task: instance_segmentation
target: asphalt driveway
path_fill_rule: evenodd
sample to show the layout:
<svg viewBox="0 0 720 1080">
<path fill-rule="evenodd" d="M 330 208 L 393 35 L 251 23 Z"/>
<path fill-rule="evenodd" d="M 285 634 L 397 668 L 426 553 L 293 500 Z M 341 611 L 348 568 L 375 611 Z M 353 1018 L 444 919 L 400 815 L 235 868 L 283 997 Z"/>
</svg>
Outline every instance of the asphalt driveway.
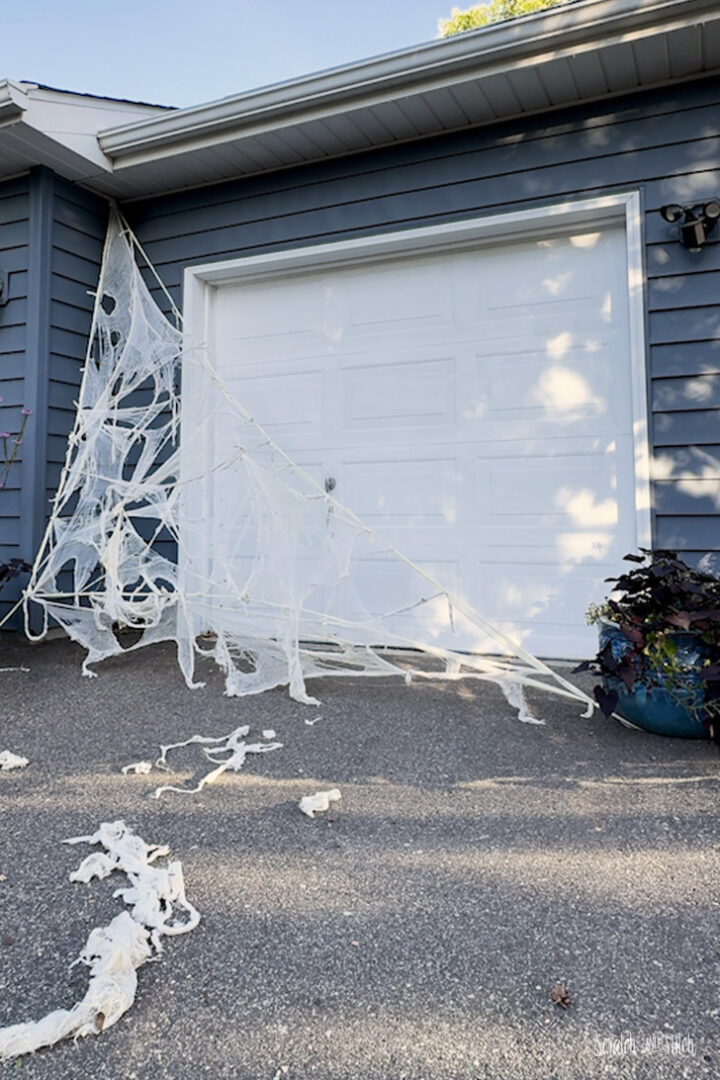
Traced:
<svg viewBox="0 0 720 1080">
<path fill-rule="evenodd" d="M 556 698 L 534 696 L 547 719 L 545 728 L 521 725 L 494 686 L 479 684 L 403 684 L 386 679 L 326 681 L 312 688 L 324 700 L 319 723 L 306 725 L 319 711 L 293 703 L 280 691 L 245 700 L 223 697 L 221 675 L 208 664 L 205 690 L 186 690 L 170 648 L 158 647 L 107 662 L 93 681 L 80 676 L 81 650 L 63 640 L 30 649 L 9 637 L 0 644 L 0 667 L 21 662 L 32 670 L 0 674 L 0 747 L 25 753 L 32 765 L 22 772 L 0 774 L 0 1026 L 38 1017 L 81 998 L 88 978 L 80 966 L 67 971 L 91 929 L 123 910 L 112 879 L 86 886 L 67 882 L 83 851 L 61 845 L 63 838 L 95 831 L 100 822 L 122 818 L 149 842 L 168 842 L 184 866 L 188 894 L 203 918 L 194 933 L 168 941 L 162 960 L 140 969 L 137 1003 L 119 1023 L 96 1038 L 60 1045 L 0 1068 L 0 1072 L 45 1080 L 194 1078 L 368 1080 L 463 1078 L 589 1080 L 595 1077 L 717 1077 L 720 1073 L 720 819 L 718 815 L 720 760 L 709 743 L 664 739 L 626 730 Z M 275 729 L 283 749 L 248 759 L 244 769 L 193 797 L 149 797 L 159 778 L 120 775 L 121 765 L 157 754 L 157 746 L 199 733 L 221 735 L 242 724 Z M 334 785 L 343 792 L 339 808 L 312 822 L 296 808 L 300 796 Z M 200 775 L 198 747 L 178 752 L 178 782 Z M 552 1002 L 549 991 L 561 980 L 573 1000 L 567 1011 Z"/>
</svg>

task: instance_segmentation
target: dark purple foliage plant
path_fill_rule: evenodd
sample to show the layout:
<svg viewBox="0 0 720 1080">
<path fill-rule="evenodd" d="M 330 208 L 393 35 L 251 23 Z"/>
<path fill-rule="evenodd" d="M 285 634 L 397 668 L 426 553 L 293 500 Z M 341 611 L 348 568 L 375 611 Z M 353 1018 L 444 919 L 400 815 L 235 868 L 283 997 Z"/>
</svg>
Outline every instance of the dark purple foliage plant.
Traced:
<svg viewBox="0 0 720 1080">
<path fill-rule="evenodd" d="M 680 635 L 697 641 L 700 667 L 696 672 L 700 689 L 697 703 L 716 742 L 720 740 L 720 579 L 710 572 L 690 567 L 674 551 L 641 549 L 642 555 L 629 554 L 624 557 L 633 567 L 616 578 L 607 579 L 614 586 L 612 594 L 602 607 L 593 606 L 590 622 L 605 617 L 619 628 L 631 647 L 619 657 L 608 642 L 592 660 L 584 662 L 575 670 L 593 670 L 596 674 L 621 680 L 630 692 L 635 682 L 663 686 L 672 696 L 688 674 L 684 666 L 687 652 L 679 648 Z M 609 716 L 618 704 L 618 692 L 597 686 L 594 695 L 603 712 Z"/>
</svg>

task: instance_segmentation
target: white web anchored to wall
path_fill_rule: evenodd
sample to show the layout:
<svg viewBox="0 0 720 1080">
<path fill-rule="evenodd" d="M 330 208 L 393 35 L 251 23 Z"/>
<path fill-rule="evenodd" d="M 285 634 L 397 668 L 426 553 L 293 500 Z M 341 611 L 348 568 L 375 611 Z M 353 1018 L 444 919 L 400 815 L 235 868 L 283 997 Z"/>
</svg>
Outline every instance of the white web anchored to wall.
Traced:
<svg viewBox="0 0 720 1080">
<path fill-rule="evenodd" d="M 26 595 L 26 609 L 36 602 L 44 611 L 44 633 L 51 617 L 87 650 L 86 665 L 157 642 L 175 640 L 184 677 L 194 687 L 197 655 L 212 656 L 224 669 L 228 695 L 252 694 L 286 684 L 293 699 L 312 703 L 306 680 L 322 676 L 396 675 L 408 678 L 473 678 L 495 681 L 528 720 L 521 687 L 534 686 L 592 705 L 591 699 L 483 619 L 471 606 L 386 542 L 293 462 L 221 383 L 204 344 L 188 341 L 157 307 L 137 264 L 145 256 L 125 223 L 113 211 L 107 237 L 77 417 L 47 532 Z M 387 611 L 377 610 L 378 581 L 388 574 Z M 192 399 L 192 422 L 183 423 L 181 386 Z M 231 448 L 205 469 L 208 445 Z M 476 643 L 472 652 L 452 648 L 454 637 Z"/>
</svg>

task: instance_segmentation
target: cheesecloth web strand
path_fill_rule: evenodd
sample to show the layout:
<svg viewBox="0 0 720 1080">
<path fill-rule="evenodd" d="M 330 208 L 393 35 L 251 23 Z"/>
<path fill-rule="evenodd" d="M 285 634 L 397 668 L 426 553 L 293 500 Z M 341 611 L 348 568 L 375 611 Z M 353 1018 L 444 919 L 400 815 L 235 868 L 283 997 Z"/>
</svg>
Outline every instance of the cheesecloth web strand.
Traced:
<svg viewBox="0 0 720 1080">
<path fill-rule="evenodd" d="M 305 687 L 309 678 L 384 675 L 425 678 L 476 678 L 496 681 L 526 719 L 521 687 L 528 684 L 592 704 L 587 696 L 482 618 L 470 605 L 380 537 L 286 454 L 222 383 L 203 344 L 190 341 L 161 313 L 144 280 L 137 261 L 145 255 L 124 221 L 113 210 L 108 230 L 77 416 L 51 517 L 25 597 L 44 609 L 43 633 L 51 617 L 88 651 L 83 668 L 124 651 L 169 639 L 177 643 L 179 662 L 188 685 L 195 686 L 195 657 L 211 655 L 224 670 L 228 695 L 254 694 L 284 684 L 298 701 L 315 702 Z M 476 643 L 473 651 L 452 647 L 455 641 Z M 181 381 L 188 408 L 182 412 Z"/>
</svg>

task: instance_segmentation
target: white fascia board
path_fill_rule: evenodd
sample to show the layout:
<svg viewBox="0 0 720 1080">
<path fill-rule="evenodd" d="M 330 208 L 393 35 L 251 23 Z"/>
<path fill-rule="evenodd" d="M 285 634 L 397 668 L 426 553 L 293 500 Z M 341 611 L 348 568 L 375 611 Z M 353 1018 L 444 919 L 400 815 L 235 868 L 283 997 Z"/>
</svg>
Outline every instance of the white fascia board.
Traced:
<svg viewBox="0 0 720 1080">
<path fill-rule="evenodd" d="M 39 87 L 30 90 L 27 95 L 27 106 L 24 116 L 25 122 L 77 156 L 86 160 L 88 169 L 94 174 L 112 171 L 111 162 L 98 146 L 97 131 L 114 120 L 124 123 L 141 121 L 156 116 L 160 110 L 152 106 L 135 105 L 125 102 L 49 90 Z"/>
<path fill-rule="evenodd" d="M 569 5 L 432 42 L 410 49 L 167 114 L 148 121 L 115 127 L 99 133 L 100 148 L 118 167 L 134 165 L 240 136 L 275 130 L 409 94 L 417 94 L 463 81 L 582 53 L 720 18 L 717 0 L 577 0 Z"/>
<path fill-rule="evenodd" d="M 27 168 L 43 164 L 69 180 L 90 180 L 108 175 L 112 170 L 112 163 L 100 150 L 97 139 L 97 130 L 112 121 L 126 123 L 155 117 L 164 108 L 49 89 L 30 83 L 20 84 L 10 79 L 0 80 L 0 132 L 27 161 Z"/>
<path fill-rule="evenodd" d="M 27 106 L 27 96 L 24 90 L 16 83 L 8 79 L 0 80 L 0 126 L 10 123 L 14 123 L 22 117 Z"/>
</svg>

